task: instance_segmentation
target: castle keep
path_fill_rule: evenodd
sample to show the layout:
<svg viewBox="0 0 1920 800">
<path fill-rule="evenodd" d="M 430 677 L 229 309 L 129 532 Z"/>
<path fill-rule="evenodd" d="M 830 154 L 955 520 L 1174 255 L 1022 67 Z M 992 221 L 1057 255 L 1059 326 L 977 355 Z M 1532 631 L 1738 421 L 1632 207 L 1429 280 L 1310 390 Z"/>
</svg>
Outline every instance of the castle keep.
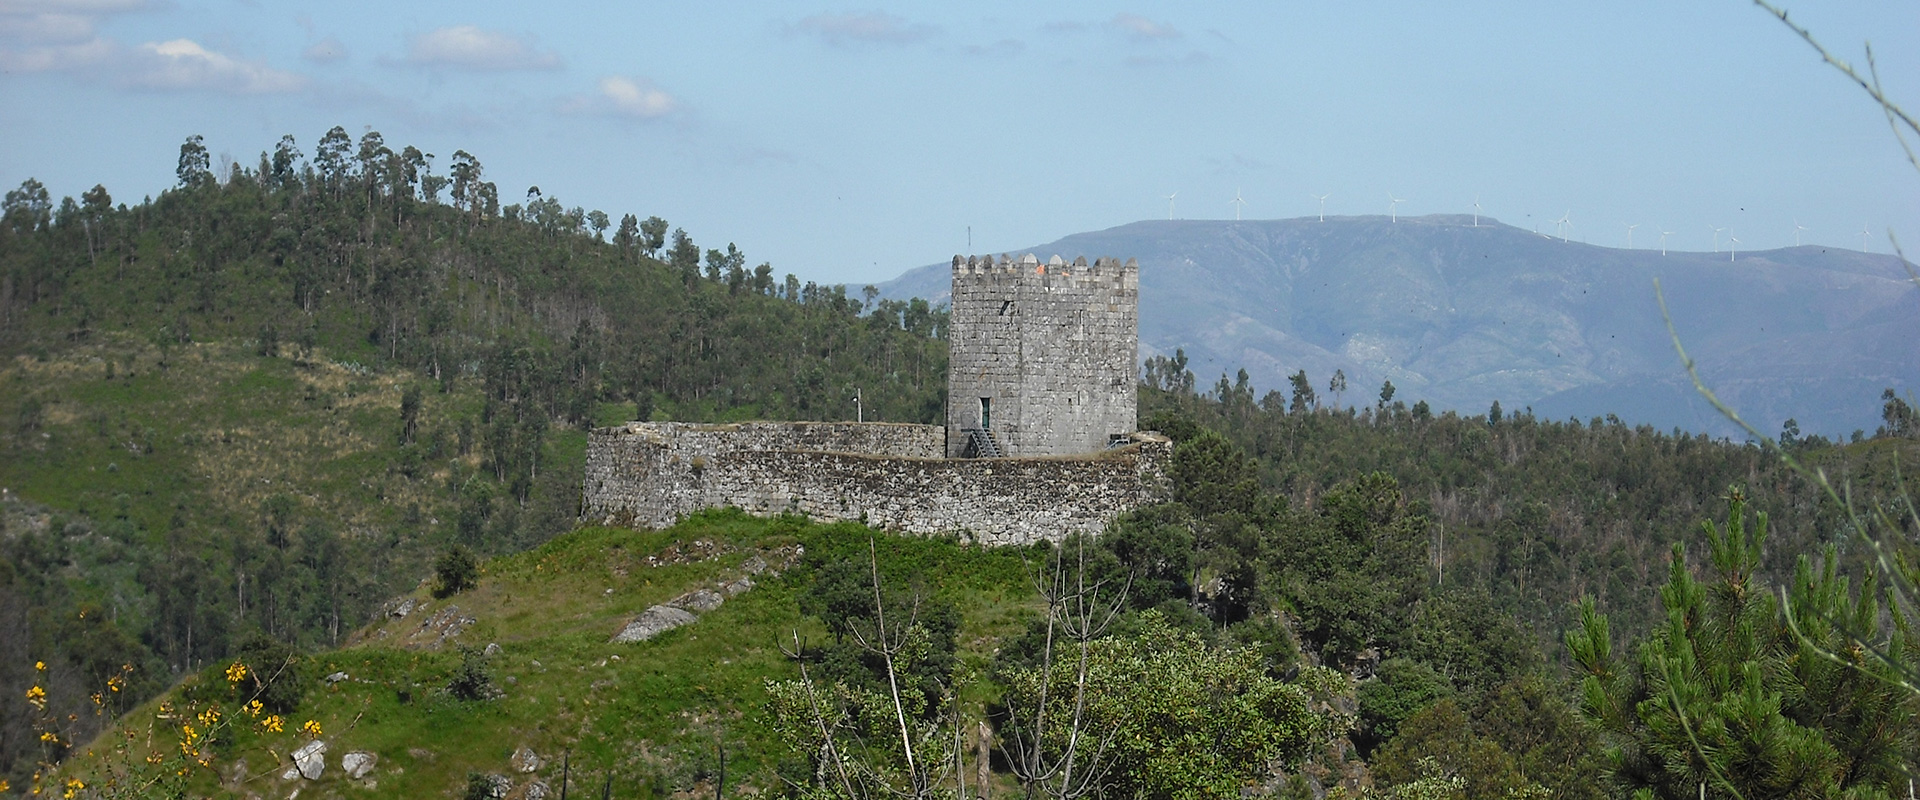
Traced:
<svg viewBox="0 0 1920 800">
<path fill-rule="evenodd" d="M 1157 434 L 1136 432 L 1138 266 L 1109 259 L 1041 262 L 1031 254 L 1018 258 L 953 258 L 947 425 L 827 422 L 710 424 L 637 422 L 593 431 L 589 438 L 582 515 L 588 522 L 665 527 L 700 509 L 734 505 L 755 514 L 803 513 L 817 520 L 862 520 L 876 527 L 923 534 L 957 533 L 986 545 L 1021 544 L 1101 531 L 1114 516 L 1165 496 L 1164 463 L 1172 444 Z"/>
<path fill-rule="evenodd" d="M 1098 258 L 1090 267 L 1083 257 L 1068 265 L 1057 255 L 1043 265 L 1031 253 L 1016 261 L 954 257 L 953 263 L 947 411 L 947 456 L 960 457 L 983 455 L 1028 456 L 1061 455 L 1096 452 L 1135 430 L 1138 374 L 1138 264 Z"/>
</svg>

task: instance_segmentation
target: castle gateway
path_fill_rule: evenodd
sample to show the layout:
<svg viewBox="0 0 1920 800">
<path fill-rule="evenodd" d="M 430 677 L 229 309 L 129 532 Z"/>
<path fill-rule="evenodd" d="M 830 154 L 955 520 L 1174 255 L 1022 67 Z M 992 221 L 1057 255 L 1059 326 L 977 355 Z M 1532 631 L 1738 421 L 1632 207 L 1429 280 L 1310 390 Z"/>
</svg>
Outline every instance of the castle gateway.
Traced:
<svg viewBox="0 0 1920 800">
<path fill-rule="evenodd" d="M 1030 253 L 1020 258 L 953 258 L 947 425 L 823 422 L 710 424 L 637 422 L 592 431 L 588 445 L 582 516 L 587 522 L 665 527 L 702 508 L 736 506 L 755 514 L 802 513 L 819 520 L 862 520 L 876 527 L 923 534 L 955 533 L 986 544 L 1022 544 L 1103 530 L 1113 516 L 1165 497 L 1164 461 L 1172 445 L 1158 434 L 1137 432 L 1138 265 L 1135 261 L 1038 259 Z"/>
</svg>

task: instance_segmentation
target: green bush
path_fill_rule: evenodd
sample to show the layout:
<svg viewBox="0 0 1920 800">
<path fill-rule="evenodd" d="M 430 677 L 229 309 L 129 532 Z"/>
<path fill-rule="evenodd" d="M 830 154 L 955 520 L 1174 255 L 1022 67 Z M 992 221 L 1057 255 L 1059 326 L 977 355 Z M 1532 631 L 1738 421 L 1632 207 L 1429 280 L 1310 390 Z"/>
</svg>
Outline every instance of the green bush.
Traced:
<svg viewBox="0 0 1920 800">
<path fill-rule="evenodd" d="M 438 559 L 436 566 L 437 584 L 433 593 L 436 598 L 445 598 L 477 586 L 478 570 L 478 561 L 472 552 L 463 545 L 456 544 Z"/>
<path fill-rule="evenodd" d="M 312 681 L 303 668 L 303 659 L 292 646 L 264 633 L 254 633 L 239 646 L 236 660 L 247 667 L 248 676 L 240 685 L 241 699 L 257 699 L 272 713 L 287 714 L 297 710 Z"/>
<path fill-rule="evenodd" d="M 462 662 L 447 684 L 447 691 L 455 698 L 468 701 L 490 699 L 500 694 L 493 683 L 486 655 L 481 650 L 462 647 Z"/>
</svg>

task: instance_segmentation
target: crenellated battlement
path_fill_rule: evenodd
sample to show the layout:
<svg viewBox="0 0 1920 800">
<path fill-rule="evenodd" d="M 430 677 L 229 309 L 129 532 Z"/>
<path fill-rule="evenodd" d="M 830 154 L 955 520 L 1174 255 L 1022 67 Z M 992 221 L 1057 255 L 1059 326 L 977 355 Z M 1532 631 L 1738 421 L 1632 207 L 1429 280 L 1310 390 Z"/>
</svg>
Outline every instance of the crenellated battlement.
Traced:
<svg viewBox="0 0 1920 800">
<path fill-rule="evenodd" d="M 1119 279 L 1137 287 L 1138 264 L 1136 259 L 1127 259 L 1123 264 L 1118 258 L 1098 257 L 1090 264 L 1083 255 L 1069 262 L 1056 254 L 1043 263 L 1031 252 L 1015 258 L 1007 254 L 978 256 L 955 255 L 952 260 L 952 272 L 956 281 L 967 280 L 966 276 L 1003 275 L 1033 277 L 1035 283 L 1045 283 L 1044 278 Z"/>
</svg>

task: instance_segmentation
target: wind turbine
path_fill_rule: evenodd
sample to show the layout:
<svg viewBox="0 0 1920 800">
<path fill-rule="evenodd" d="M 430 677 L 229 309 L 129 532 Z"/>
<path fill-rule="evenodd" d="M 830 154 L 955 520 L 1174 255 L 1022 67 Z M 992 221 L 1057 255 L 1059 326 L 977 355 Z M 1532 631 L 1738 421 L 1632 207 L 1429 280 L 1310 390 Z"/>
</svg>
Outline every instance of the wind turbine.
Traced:
<svg viewBox="0 0 1920 800">
<path fill-rule="evenodd" d="M 1479 200 L 1479 195 L 1476 195 L 1474 204 L 1473 205 L 1474 210 L 1473 227 L 1478 227 L 1478 216 L 1480 215 L 1481 207 Z"/>
<path fill-rule="evenodd" d="M 1246 201 L 1242 198 L 1240 190 L 1237 189 L 1235 198 L 1230 202 L 1236 206 L 1236 221 L 1241 221 L 1241 212 Z"/>
<path fill-rule="evenodd" d="M 1737 249 L 1737 245 L 1740 241 L 1735 237 L 1729 236 L 1729 247 L 1730 263 L 1734 260 L 1735 253 Z"/>
<path fill-rule="evenodd" d="M 1627 234 L 1627 248 L 1632 250 L 1633 244 L 1633 232 L 1635 228 L 1639 227 L 1639 224 L 1629 224 L 1621 223 L 1625 226 Z"/>
<path fill-rule="evenodd" d="M 1330 195 L 1330 193 L 1326 194 L 1318 195 L 1308 195 L 1311 197 L 1315 197 L 1319 202 L 1319 221 L 1324 223 L 1324 206 L 1327 199 Z"/>
<path fill-rule="evenodd" d="M 1867 225 L 1863 223 L 1863 227 L 1860 235 L 1862 240 L 1861 251 L 1866 253 L 1868 245 L 1868 241 L 1871 237 L 1871 233 Z"/>
<path fill-rule="evenodd" d="M 1177 191 L 1167 196 L 1169 203 L 1169 210 L 1168 219 L 1171 221 L 1174 217 L 1174 199 L 1177 195 Z"/>
<path fill-rule="evenodd" d="M 1795 219 L 1795 246 L 1797 247 L 1801 245 L 1801 232 L 1806 231 L 1811 229 L 1801 225 Z"/>
<path fill-rule="evenodd" d="M 1668 236 L 1672 235 L 1673 232 L 1663 231 L 1661 233 L 1660 245 L 1663 258 L 1667 253 L 1665 241 Z"/>
<path fill-rule="evenodd" d="M 1397 198 L 1390 192 L 1388 194 L 1390 202 L 1390 221 L 1397 223 L 1397 204 L 1405 200 Z"/>
<path fill-rule="evenodd" d="M 1553 222 L 1560 227 L 1563 243 L 1568 242 L 1568 234 L 1572 226 L 1570 219 L 1570 209 L 1564 213 L 1562 217 Z"/>
<path fill-rule="evenodd" d="M 1718 253 L 1718 237 L 1720 233 L 1728 229 L 1725 227 L 1721 227 L 1709 226 L 1712 228 L 1714 237 L 1713 244 L 1713 248 L 1714 252 Z"/>
</svg>

